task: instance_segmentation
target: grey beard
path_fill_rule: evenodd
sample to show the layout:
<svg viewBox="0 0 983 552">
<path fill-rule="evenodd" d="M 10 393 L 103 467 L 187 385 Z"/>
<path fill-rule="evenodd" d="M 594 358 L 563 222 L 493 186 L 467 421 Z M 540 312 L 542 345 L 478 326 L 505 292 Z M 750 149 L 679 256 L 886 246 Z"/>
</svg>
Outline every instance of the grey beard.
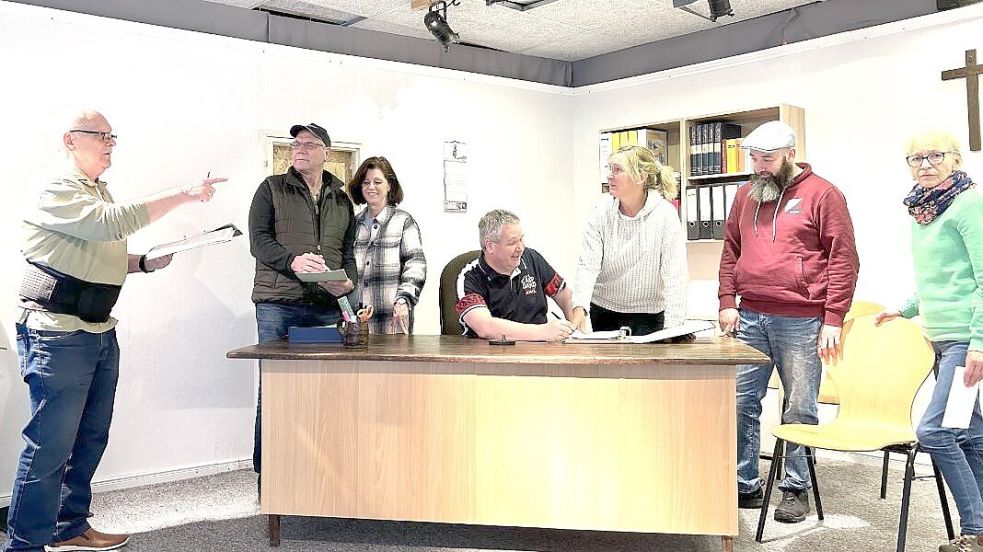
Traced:
<svg viewBox="0 0 983 552">
<path fill-rule="evenodd" d="M 780 186 L 773 177 L 755 177 L 752 181 L 750 195 L 752 199 L 759 203 L 769 203 L 777 200 L 784 189 L 784 186 Z"/>
<path fill-rule="evenodd" d="M 759 203 L 767 203 L 777 200 L 792 181 L 792 175 L 794 167 L 790 161 L 786 158 L 783 162 L 777 174 L 768 176 L 756 175 L 751 179 L 751 189 L 750 196 Z"/>
</svg>

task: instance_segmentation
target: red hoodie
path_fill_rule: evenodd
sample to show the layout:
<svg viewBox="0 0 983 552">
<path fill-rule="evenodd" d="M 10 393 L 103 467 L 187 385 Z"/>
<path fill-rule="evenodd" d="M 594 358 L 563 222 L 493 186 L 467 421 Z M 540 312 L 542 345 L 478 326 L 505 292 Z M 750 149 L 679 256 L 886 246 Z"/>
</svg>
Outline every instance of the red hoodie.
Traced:
<svg viewBox="0 0 983 552">
<path fill-rule="evenodd" d="M 751 185 L 740 186 L 727 221 L 724 245 L 719 271 L 719 291 L 720 309 L 737 307 L 735 295 L 741 295 L 741 306 L 755 312 L 783 316 L 809 317 L 822 316 L 826 325 L 841 326 L 852 301 L 859 269 L 859 262 L 852 223 L 843 194 L 829 182 L 813 173 L 810 164 L 798 163 L 803 170 L 786 189 L 779 201 L 759 204 L 749 197 Z"/>
</svg>

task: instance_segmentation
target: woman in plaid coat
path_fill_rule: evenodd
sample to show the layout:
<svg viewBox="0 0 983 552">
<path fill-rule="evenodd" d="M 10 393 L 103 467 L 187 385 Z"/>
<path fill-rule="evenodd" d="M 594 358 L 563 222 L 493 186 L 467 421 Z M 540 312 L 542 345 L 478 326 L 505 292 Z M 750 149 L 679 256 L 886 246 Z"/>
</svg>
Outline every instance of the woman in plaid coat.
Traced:
<svg viewBox="0 0 983 552">
<path fill-rule="evenodd" d="M 349 196 L 356 205 L 367 204 L 356 217 L 356 238 L 354 247 L 358 272 L 358 286 L 361 305 L 374 307 L 374 315 L 369 321 L 370 332 L 382 334 L 411 333 L 413 322 L 412 312 L 426 279 L 426 263 L 419 226 L 409 213 L 397 208 L 403 197 L 403 191 L 390 163 L 384 156 L 367 157 L 348 184 Z"/>
</svg>

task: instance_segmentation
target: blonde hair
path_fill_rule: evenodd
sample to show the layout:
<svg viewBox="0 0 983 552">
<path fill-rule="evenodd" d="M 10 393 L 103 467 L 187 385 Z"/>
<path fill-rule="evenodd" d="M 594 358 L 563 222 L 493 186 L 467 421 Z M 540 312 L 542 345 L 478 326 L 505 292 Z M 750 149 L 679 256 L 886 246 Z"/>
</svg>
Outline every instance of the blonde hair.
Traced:
<svg viewBox="0 0 983 552">
<path fill-rule="evenodd" d="M 664 198 L 671 201 L 677 197 L 678 188 L 671 166 L 661 164 L 650 149 L 642 146 L 623 146 L 616 152 L 610 155 L 608 159 L 609 164 L 615 163 L 623 167 L 634 181 L 643 180 L 643 184 L 646 189 L 658 191 Z"/>
<path fill-rule="evenodd" d="M 909 138 L 906 144 L 906 155 L 911 155 L 921 151 L 938 149 L 940 151 L 952 152 L 956 155 L 958 160 L 961 161 L 961 146 L 959 140 L 949 131 L 938 129 L 922 130 L 914 134 Z"/>
</svg>

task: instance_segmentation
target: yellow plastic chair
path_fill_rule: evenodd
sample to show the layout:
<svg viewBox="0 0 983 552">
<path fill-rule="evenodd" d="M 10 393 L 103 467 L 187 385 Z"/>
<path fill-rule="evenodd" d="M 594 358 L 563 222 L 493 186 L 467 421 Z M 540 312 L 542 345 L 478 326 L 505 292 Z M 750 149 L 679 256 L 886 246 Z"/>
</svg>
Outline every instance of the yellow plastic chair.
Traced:
<svg viewBox="0 0 983 552">
<path fill-rule="evenodd" d="M 828 376 L 828 369 L 824 365 L 824 371 L 819 390 L 817 402 L 821 404 L 839 405 L 839 395 L 833 382 Z M 845 322 L 860 316 L 875 315 L 887 309 L 883 305 L 867 301 L 859 300 L 853 302 L 850 309 L 845 317 Z M 881 484 L 880 489 L 880 498 L 885 500 L 886 496 L 890 457 L 891 450 L 885 450 L 883 454 Z"/>
<path fill-rule="evenodd" d="M 875 315 L 885 310 L 885 306 L 872 302 L 860 300 L 853 301 L 849 310 L 844 319 L 844 323 L 861 316 Z M 821 381 L 818 398 L 819 403 L 824 404 L 839 405 L 839 397 L 835 386 L 828 376 L 828 370 L 824 370 L 824 375 Z"/>
<path fill-rule="evenodd" d="M 818 394 L 817 402 L 820 404 L 839 405 L 839 396 L 835 385 L 830 378 L 824 362 L 824 367 Z M 851 320 L 860 316 L 875 315 L 885 310 L 884 306 L 873 302 L 861 300 L 855 300 L 851 303 L 851 307 L 844 318 L 844 324 Z M 881 499 L 886 498 L 886 490 L 889 460 L 889 451 L 884 451 L 881 486 Z M 774 389 L 779 389 L 783 393 L 777 371 L 773 371 L 768 387 Z M 780 421 L 784 410 L 784 401 L 782 401 L 781 410 L 779 414 Z M 781 467 L 775 476 L 781 479 Z M 844 328 L 844 336 L 848 328 Z M 761 456 L 768 459 L 767 455 Z"/>
<path fill-rule="evenodd" d="M 847 322 L 843 347 L 843 358 L 828 367 L 830 376 L 837 385 L 840 403 L 836 418 L 831 422 L 817 425 L 783 424 L 773 428 L 776 443 L 755 539 L 761 542 L 776 470 L 782 458 L 786 442 L 805 446 L 818 519 L 824 518 L 815 469 L 813 450 L 817 448 L 850 452 L 888 450 L 907 453 L 907 457 L 899 525 L 897 551 L 904 552 L 911 484 L 914 477 L 914 460 L 919 449 L 910 419 L 912 403 L 919 388 L 933 367 L 935 355 L 923 337 L 917 324 L 905 319 L 895 319 L 876 328 L 873 314 L 855 318 Z M 952 524 L 941 476 L 933 461 L 933 468 L 949 539 L 954 538 Z"/>
</svg>

